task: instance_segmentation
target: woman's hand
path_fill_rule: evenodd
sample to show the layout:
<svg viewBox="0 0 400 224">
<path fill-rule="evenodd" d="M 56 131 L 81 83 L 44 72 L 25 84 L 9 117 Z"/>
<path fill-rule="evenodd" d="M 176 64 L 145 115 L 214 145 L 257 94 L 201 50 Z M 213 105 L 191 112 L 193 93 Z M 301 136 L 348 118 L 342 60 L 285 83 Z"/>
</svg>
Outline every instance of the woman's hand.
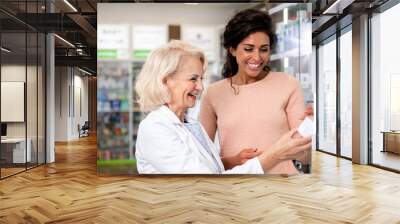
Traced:
<svg viewBox="0 0 400 224">
<path fill-rule="evenodd" d="M 292 136 L 296 133 L 297 129 L 293 129 L 282 136 L 274 145 L 259 156 L 260 163 L 265 171 L 269 170 L 277 164 L 283 161 L 289 160 L 293 160 L 303 155 L 307 152 L 311 150 L 311 137 L 297 137 L 295 138 Z"/>
<path fill-rule="evenodd" d="M 226 170 L 228 169 L 232 169 L 234 167 L 238 165 L 242 165 L 243 164 L 248 160 L 260 155 L 261 153 L 261 151 L 256 148 L 248 148 L 240 151 L 237 155 L 229 157 L 225 157 L 221 158 L 223 163 Z"/>
<path fill-rule="evenodd" d="M 303 120 L 307 117 L 309 117 L 312 121 L 314 117 L 314 113 L 313 106 L 312 104 L 308 104 L 306 107 L 306 109 L 304 113 L 304 117 Z"/>
<path fill-rule="evenodd" d="M 303 164 L 310 164 L 311 162 L 311 150 L 309 150 L 303 153 L 299 154 L 299 157 L 294 158 L 299 161 Z M 314 119 L 314 111 L 313 106 L 312 104 L 308 104 L 304 113 L 303 117 L 302 121 L 303 120 L 308 117 L 310 119 L 313 121 Z M 295 138 L 299 137 L 303 137 L 298 133 L 295 133 L 294 136 Z"/>
</svg>

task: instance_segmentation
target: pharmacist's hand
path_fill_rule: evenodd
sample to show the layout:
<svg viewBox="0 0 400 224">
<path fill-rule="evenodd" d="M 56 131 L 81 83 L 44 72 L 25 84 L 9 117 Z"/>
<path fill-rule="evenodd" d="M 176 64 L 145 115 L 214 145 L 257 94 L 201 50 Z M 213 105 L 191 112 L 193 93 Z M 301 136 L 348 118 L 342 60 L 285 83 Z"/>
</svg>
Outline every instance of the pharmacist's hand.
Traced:
<svg viewBox="0 0 400 224">
<path fill-rule="evenodd" d="M 304 156 L 307 152 L 311 150 L 311 137 L 297 137 L 295 138 L 293 137 L 297 130 L 298 129 L 294 129 L 284 134 L 270 149 L 273 153 L 276 158 L 280 161 L 291 160 Z"/>
<path fill-rule="evenodd" d="M 259 150 L 256 148 L 249 148 L 241 150 L 237 155 L 230 157 L 223 157 L 222 159 L 225 169 L 231 169 L 236 166 L 244 164 L 246 161 L 260 155 L 261 154 L 261 150 Z"/>
</svg>

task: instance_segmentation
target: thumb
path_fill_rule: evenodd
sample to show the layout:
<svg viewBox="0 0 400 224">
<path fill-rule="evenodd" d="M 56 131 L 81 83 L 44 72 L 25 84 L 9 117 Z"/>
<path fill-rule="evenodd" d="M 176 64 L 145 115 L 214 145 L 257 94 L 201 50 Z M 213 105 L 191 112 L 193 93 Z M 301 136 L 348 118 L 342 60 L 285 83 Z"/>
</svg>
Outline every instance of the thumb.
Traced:
<svg viewBox="0 0 400 224">
<path fill-rule="evenodd" d="M 297 131 L 297 128 L 295 128 L 291 129 L 288 133 L 288 136 L 291 137 L 295 134 L 294 133 L 298 132 Z"/>
</svg>

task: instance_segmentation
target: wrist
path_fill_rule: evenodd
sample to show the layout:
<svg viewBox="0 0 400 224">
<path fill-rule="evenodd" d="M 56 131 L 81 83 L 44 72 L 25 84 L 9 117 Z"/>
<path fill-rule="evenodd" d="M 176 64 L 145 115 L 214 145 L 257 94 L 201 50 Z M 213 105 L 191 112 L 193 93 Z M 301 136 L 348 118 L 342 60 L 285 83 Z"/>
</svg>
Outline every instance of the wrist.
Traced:
<svg viewBox="0 0 400 224">
<path fill-rule="evenodd" d="M 229 157 L 222 157 L 221 159 L 225 169 L 227 170 L 232 168 L 236 166 L 236 156 L 233 156 Z"/>
<path fill-rule="evenodd" d="M 279 155 L 273 150 L 265 150 L 258 158 L 262 167 L 264 168 L 262 169 L 266 172 L 273 168 L 274 166 L 283 161 L 284 160 L 281 160 Z"/>
</svg>

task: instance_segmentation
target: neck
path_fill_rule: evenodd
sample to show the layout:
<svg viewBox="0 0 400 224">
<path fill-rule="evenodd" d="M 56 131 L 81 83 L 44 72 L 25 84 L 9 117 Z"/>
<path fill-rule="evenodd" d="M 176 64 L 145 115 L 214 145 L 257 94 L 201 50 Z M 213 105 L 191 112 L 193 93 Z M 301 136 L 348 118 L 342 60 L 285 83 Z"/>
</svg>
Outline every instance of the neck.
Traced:
<svg viewBox="0 0 400 224">
<path fill-rule="evenodd" d="M 242 72 L 238 71 L 232 78 L 233 85 L 234 84 L 239 85 L 244 85 L 248 84 L 253 83 L 262 79 L 266 76 L 266 73 L 262 71 L 255 77 L 251 77 L 246 74 Z"/>
<path fill-rule="evenodd" d="M 184 121 L 184 117 L 186 109 L 173 104 L 166 104 L 167 107 L 174 113 L 175 113 L 179 120 L 182 122 Z"/>
</svg>

